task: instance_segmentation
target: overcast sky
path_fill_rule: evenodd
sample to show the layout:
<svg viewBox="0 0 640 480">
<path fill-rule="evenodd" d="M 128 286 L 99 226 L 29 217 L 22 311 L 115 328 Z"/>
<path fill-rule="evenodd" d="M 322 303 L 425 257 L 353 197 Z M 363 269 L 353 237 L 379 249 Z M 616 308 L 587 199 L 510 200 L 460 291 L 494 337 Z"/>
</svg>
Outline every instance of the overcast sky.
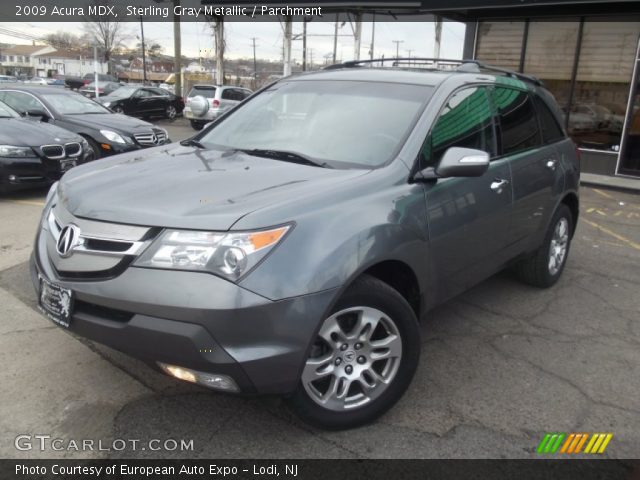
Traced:
<svg viewBox="0 0 640 480">
<path fill-rule="evenodd" d="M 430 22 L 403 22 L 385 21 L 375 23 L 375 57 L 396 55 L 396 45 L 392 42 L 399 39 L 399 54 L 407 57 L 410 49 L 412 56 L 434 56 L 434 24 Z M 278 22 L 226 22 L 227 56 L 231 58 L 252 57 L 251 37 L 256 37 L 257 57 L 264 59 L 280 59 L 282 55 L 283 31 Z M 182 55 L 194 57 L 213 57 L 213 37 L 209 24 L 198 22 L 182 22 Z M 327 22 L 309 22 L 308 27 L 308 47 L 315 63 L 321 63 L 324 56 L 332 55 L 334 24 Z M 444 21 L 442 35 L 441 58 L 461 58 L 464 38 L 464 24 Z M 81 33 L 82 23 L 63 23 L 45 22 L 17 23 L 5 22 L 0 25 L 27 32 L 33 35 L 43 35 L 63 30 Z M 173 31 L 171 23 L 144 22 L 145 38 L 163 45 L 163 53 L 173 55 Z M 352 28 L 348 22 L 339 31 L 337 54 L 338 60 L 348 60 L 354 57 L 354 44 Z M 363 23 L 361 58 L 368 58 L 372 32 L 372 23 Z M 136 35 L 140 35 L 140 24 L 131 22 L 123 23 L 130 34 L 130 46 L 137 44 Z M 295 61 L 302 61 L 302 40 L 295 40 L 293 44 L 293 56 Z M 0 35 L 0 42 L 7 43 L 28 44 L 29 40 Z M 293 35 L 302 34 L 302 23 L 293 23 Z"/>
</svg>

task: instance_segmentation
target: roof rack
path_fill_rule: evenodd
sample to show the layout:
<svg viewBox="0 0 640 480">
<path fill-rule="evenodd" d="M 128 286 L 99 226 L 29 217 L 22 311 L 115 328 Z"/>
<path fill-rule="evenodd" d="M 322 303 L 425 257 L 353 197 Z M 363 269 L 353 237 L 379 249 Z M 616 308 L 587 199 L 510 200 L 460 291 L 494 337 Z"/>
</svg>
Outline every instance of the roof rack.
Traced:
<svg viewBox="0 0 640 480">
<path fill-rule="evenodd" d="M 347 68 L 356 68 L 369 65 L 392 63 L 391 67 L 418 67 L 436 71 L 455 71 L 469 73 L 495 72 L 540 86 L 543 86 L 543 82 L 535 77 L 499 67 L 488 65 L 481 61 L 470 59 L 446 59 L 426 57 L 403 57 L 399 58 L 384 58 L 364 60 L 354 60 L 332 65 L 325 67 L 325 70 L 329 70 Z"/>
</svg>

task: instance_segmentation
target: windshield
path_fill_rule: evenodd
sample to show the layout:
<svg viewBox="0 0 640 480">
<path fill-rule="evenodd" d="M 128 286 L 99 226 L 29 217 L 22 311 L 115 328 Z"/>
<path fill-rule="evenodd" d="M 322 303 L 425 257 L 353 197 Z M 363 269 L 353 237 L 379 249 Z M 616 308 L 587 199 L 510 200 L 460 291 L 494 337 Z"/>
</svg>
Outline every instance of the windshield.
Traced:
<svg viewBox="0 0 640 480">
<path fill-rule="evenodd" d="M 433 87 L 425 86 L 374 82 L 340 81 L 313 81 L 304 80 L 279 83 L 266 90 L 225 118 L 199 140 L 206 148 L 251 150 L 255 149 L 291 152 L 336 167 L 374 168 L 386 163 L 396 154 L 433 91 Z"/>
<path fill-rule="evenodd" d="M 0 118 L 19 118 L 20 116 L 17 112 L 10 108 L 9 106 L 2 102 L 0 102 Z"/>
<path fill-rule="evenodd" d="M 112 112 L 95 102 L 79 94 L 69 93 L 56 93 L 54 94 L 41 94 L 42 98 L 47 102 L 62 115 L 91 114 L 107 114 Z"/>
</svg>

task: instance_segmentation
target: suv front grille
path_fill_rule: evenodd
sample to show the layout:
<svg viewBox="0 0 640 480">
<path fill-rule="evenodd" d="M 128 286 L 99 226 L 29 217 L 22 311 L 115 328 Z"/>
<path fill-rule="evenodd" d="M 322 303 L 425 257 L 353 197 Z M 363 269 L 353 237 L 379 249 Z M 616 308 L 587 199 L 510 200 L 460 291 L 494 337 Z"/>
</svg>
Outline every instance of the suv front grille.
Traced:
<svg viewBox="0 0 640 480">
<path fill-rule="evenodd" d="M 163 144 L 166 141 L 167 137 L 166 133 L 163 130 L 154 128 L 151 132 L 140 133 L 134 134 L 134 138 L 138 144 L 151 146 Z"/>
</svg>

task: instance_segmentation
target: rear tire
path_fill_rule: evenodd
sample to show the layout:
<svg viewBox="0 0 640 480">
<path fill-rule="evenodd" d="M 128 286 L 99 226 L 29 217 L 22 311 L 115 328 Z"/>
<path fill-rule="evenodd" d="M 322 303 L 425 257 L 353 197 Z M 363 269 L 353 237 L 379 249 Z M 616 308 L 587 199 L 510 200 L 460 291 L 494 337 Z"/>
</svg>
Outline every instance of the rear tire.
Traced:
<svg viewBox="0 0 640 480">
<path fill-rule="evenodd" d="M 387 284 L 371 276 L 365 275 L 355 281 L 338 301 L 329 317 L 324 320 L 306 363 L 297 389 L 287 402 L 297 415 L 310 424 L 320 428 L 336 430 L 352 428 L 369 423 L 388 411 L 401 397 L 409 386 L 417 367 L 421 348 L 418 322 L 414 311 L 402 295 Z"/>
<path fill-rule="evenodd" d="M 568 257 L 573 229 L 573 217 L 569 208 L 562 203 L 554 214 L 548 228 L 543 244 L 529 257 L 516 265 L 515 270 L 518 277 L 524 283 L 541 288 L 547 288 L 553 286 L 559 279 L 564 269 Z"/>
<path fill-rule="evenodd" d="M 177 115 L 177 111 L 174 105 L 168 105 L 165 110 L 165 117 L 170 120 L 174 120 L 175 119 Z"/>
<path fill-rule="evenodd" d="M 192 120 L 191 119 L 190 123 L 193 129 L 198 131 L 203 129 L 204 125 L 203 123 Z"/>
</svg>

